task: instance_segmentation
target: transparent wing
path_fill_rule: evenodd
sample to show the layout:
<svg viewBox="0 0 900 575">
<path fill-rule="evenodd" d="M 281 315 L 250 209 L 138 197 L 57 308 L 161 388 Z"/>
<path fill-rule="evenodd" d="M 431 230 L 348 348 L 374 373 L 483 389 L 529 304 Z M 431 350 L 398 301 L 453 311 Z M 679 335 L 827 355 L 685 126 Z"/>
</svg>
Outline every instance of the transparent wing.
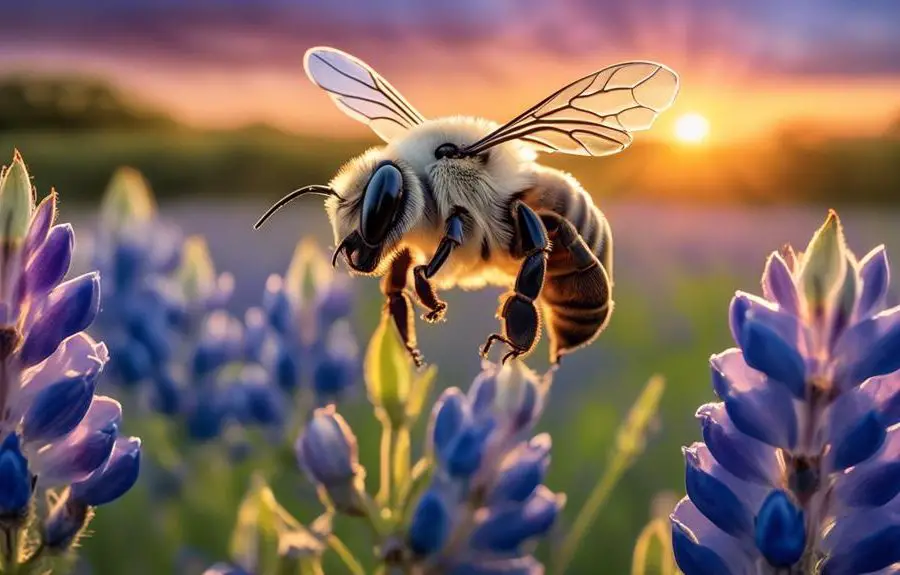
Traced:
<svg viewBox="0 0 900 575">
<path fill-rule="evenodd" d="M 626 62 L 609 67 L 584 77 L 564 87 L 475 143 L 461 151 L 465 154 L 477 154 L 502 142 L 517 140 L 525 142 L 542 152 L 558 152 L 578 155 L 599 156 L 617 153 L 629 146 L 632 140 L 631 132 L 648 129 L 659 113 L 671 106 L 678 91 L 679 81 L 677 74 L 666 66 L 650 62 Z"/>
<path fill-rule="evenodd" d="M 308 76 L 313 83 L 325 90 L 340 109 L 351 117 L 370 126 L 377 135 L 387 142 L 397 137 L 414 126 L 424 122 L 425 118 L 416 110 L 383 78 L 364 62 L 339 50 L 328 47 L 314 47 L 305 52 L 304 67 Z"/>
</svg>

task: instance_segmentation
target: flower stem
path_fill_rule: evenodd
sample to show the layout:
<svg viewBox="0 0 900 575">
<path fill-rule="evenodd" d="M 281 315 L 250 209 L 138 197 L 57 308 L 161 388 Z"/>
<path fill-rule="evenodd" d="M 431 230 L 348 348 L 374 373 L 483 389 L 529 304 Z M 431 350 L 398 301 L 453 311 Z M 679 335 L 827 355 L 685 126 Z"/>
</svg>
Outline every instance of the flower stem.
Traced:
<svg viewBox="0 0 900 575">
<path fill-rule="evenodd" d="M 387 417 L 382 419 L 382 429 L 380 453 L 380 481 L 379 490 L 376 496 L 376 501 L 380 506 L 384 506 L 389 503 L 391 496 L 392 453 L 393 449 L 393 428 Z"/>
<path fill-rule="evenodd" d="M 327 540 L 329 546 L 339 557 L 346 566 L 352 575 L 365 575 L 365 570 L 352 553 L 340 539 L 334 535 L 330 535 Z"/>
<path fill-rule="evenodd" d="M 394 491 L 392 499 L 392 504 L 395 509 L 400 507 L 402 503 L 402 495 L 407 490 L 410 477 L 410 448 L 411 444 L 410 431 L 407 425 L 402 425 L 393 435 L 392 449 L 393 465 L 393 479 Z"/>
<path fill-rule="evenodd" d="M 14 574 L 18 572 L 19 562 L 19 527 L 7 527 L 3 529 L 3 574 Z"/>
</svg>

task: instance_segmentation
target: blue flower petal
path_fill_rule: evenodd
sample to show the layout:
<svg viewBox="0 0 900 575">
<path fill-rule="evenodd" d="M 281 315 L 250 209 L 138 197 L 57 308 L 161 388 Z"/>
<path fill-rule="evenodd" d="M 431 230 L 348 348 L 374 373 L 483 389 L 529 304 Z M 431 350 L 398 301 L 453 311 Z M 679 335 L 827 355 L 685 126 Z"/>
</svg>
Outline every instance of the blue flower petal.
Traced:
<svg viewBox="0 0 900 575">
<path fill-rule="evenodd" d="M 738 541 L 720 530 L 705 517 L 686 496 L 679 502 L 671 516 L 674 555 L 679 568 L 685 575 L 743 575 L 749 572 L 754 562 L 740 547 Z"/>
<path fill-rule="evenodd" d="M 870 318 L 865 319 L 848 329 L 837 342 L 833 351 L 835 366 L 834 380 L 839 389 L 846 390 L 858 385 L 871 377 L 888 374 L 900 369 L 900 305 Z"/>
<path fill-rule="evenodd" d="M 765 500 L 757 515 L 755 529 L 755 539 L 757 547 L 771 566 L 779 568 L 788 568 L 794 566 L 803 556 L 806 544 L 806 530 L 803 511 L 793 503 L 785 492 L 780 490 L 775 490 Z"/>
<path fill-rule="evenodd" d="M 54 352 L 63 340 L 76 333 L 85 330 L 93 321 L 99 309 L 100 293 L 99 275 L 91 272 L 61 284 L 52 290 L 48 296 L 46 306 L 30 329 L 20 350 L 20 357 L 23 364 L 29 366 L 44 360 Z"/>
<path fill-rule="evenodd" d="M 354 479 L 358 469 L 358 450 L 356 438 L 349 426 L 340 414 L 336 413 L 334 405 L 317 409 L 301 435 L 297 440 L 296 449 L 301 465 L 314 480 L 326 486 L 347 484 Z"/>
<path fill-rule="evenodd" d="M 828 463 L 831 469 L 842 470 L 857 464 L 869 458 L 879 450 L 886 436 L 886 427 L 879 416 L 878 407 L 875 403 L 876 396 L 865 392 L 873 388 L 857 388 L 841 395 L 830 407 L 826 413 L 824 432 L 826 442 L 830 444 Z"/>
<path fill-rule="evenodd" d="M 493 420 L 487 420 L 484 424 L 467 426 L 459 433 L 453 439 L 443 452 L 443 458 L 447 471 L 451 476 L 461 478 L 468 478 L 476 472 L 481 465 L 489 435 L 493 427 Z"/>
<path fill-rule="evenodd" d="M 442 497 L 436 491 L 430 490 L 425 492 L 419 501 L 412 517 L 408 531 L 408 541 L 410 549 L 419 556 L 428 556 L 437 552 L 444 546 L 450 533 L 451 523 L 450 513 Z"/>
<path fill-rule="evenodd" d="M 773 315 L 750 312 L 744 322 L 741 334 L 741 345 L 745 362 L 751 367 L 765 374 L 774 380 L 783 383 L 798 399 L 805 395 L 806 377 L 806 362 L 797 348 L 796 342 L 783 337 L 777 328 L 767 320 Z"/>
<path fill-rule="evenodd" d="M 799 296 L 791 272 L 780 253 L 774 252 L 769 256 L 763 275 L 762 284 L 765 297 L 778 303 L 781 310 L 794 315 L 799 315 Z"/>
<path fill-rule="evenodd" d="M 0 445 L 0 515 L 7 516 L 18 516 L 24 514 L 27 510 L 32 491 L 32 481 L 28 466 L 28 462 L 22 454 L 18 436 L 14 433 L 9 433 Z"/>
<path fill-rule="evenodd" d="M 839 475 L 835 484 L 835 491 L 839 500 L 846 506 L 855 507 L 879 507 L 888 503 L 900 494 L 900 427 L 895 427 L 889 431 L 882 447 L 876 455 Z"/>
<path fill-rule="evenodd" d="M 501 553 L 512 552 L 529 539 L 546 534 L 553 525 L 565 500 L 542 486 L 536 490 L 528 500 L 521 504 L 513 503 L 488 509 L 488 514 L 479 520 L 471 535 L 470 544 L 473 549 Z"/>
<path fill-rule="evenodd" d="M 750 368 L 744 361 L 740 351 L 732 349 L 711 358 L 713 385 L 717 394 L 724 401 L 728 415 L 738 430 L 760 441 L 776 447 L 791 448 L 796 445 L 798 429 L 797 415 L 793 397 L 787 388 L 774 382 L 761 373 Z"/>
<path fill-rule="evenodd" d="M 30 255 L 34 253 L 42 245 L 46 238 L 56 216 L 57 193 L 53 192 L 44 198 L 33 213 L 25 241 L 25 246 L 26 262 Z"/>
<path fill-rule="evenodd" d="M 141 440 L 137 438 L 129 438 L 121 437 L 116 440 L 114 448 L 105 465 L 93 473 L 83 481 L 74 483 L 71 488 L 71 497 L 90 506 L 99 506 L 114 501 L 126 493 L 136 482 L 139 474 L 140 466 Z"/>
<path fill-rule="evenodd" d="M 780 480 L 782 471 L 776 449 L 740 432 L 734 425 L 727 413 L 723 403 L 701 405 L 697 412 L 697 416 L 701 421 L 704 441 L 715 459 L 728 471 L 739 479 L 755 482 L 761 485 L 774 486 Z"/>
<path fill-rule="evenodd" d="M 862 289 L 858 304 L 858 312 L 861 317 L 865 317 L 879 310 L 884 304 L 884 300 L 889 286 L 890 276 L 889 266 L 885 248 L 881 245 L 870 252 L 860 261 L 860 276 L 862 283 Z"/>
<path fill-rule="evenodd" d="M 886 430 L 875 412 L 869 412 L 848 429 L 845 434 L 832 445 L 831 464 L 832 469 L 842 470 L 853 466 L 867 459 L 876 453 L 883 443 L 886 436 Z"/>
<path fill-rule="evenodd" d="M 495 484 L 489 500 L 494 503 L 506 501 L 522 502 L 528 499 L 543 481 L 550 461 L 551 438 L 546 432 L 535 437 L 526 445 L 511 453 Z"/>
<path fill-rule="evenodd" d="M 900 422 L 900 372 L 896 372 L 890 375 L 874 377 L 869 379 L 861 386 L 848 393 L 842 395 L 839 401 L 851 393 L 862 393 L 871 400 L 868 404 L 878 412 L 879 418 L 886 428 Z"/>
<path fill-rule="evenodd" d="M 688 496 L 700 512 L 721 530 L 735 537 L 750 537 L 753 532 L 752 514 L 745 504 L 713 468 L 712 458 L 704 444 L 695 444 L 691 447 L 684 450 L 686 465 L 685 483 Z"/>
<path fill-rule="evenodd" d="M 469 412 L 467 399 L 458 388 L 449 388 L 444 392 L 436 403 L 433 412 L 429 435 L 431 446 L 437 454 L 442 455 L 453 440 L 461 431 L 468 417 Z"/>
<path fill-rule="evenodd" d="M 79 425 L 65 437 L 59 439 L 42 448 L 31 456 L 34 471 L 38 476 L 40 484 L 44 487 L 61 486 L 83 480 L 106 462 L 113 449 L 122 415 L 121 405 L 114 399 L 103 396 L 95 396 L 87 413 Z"/>
<path fill-rule="evenodd" d="M 825 561 L 822 571 L 822 575 L 842 575 L 852 573 L 869 573 L 886 568 L 900 561 L 900 523 L 894 523 L 881 528 L 856 541 L 854 545 L 841 552 L 833 554 Z"/>
<path fill-rule="evenodd" d="M 95 377 L 91 375 L 65 379 L 42 389 L 35 397 L 22 422 L 22 437 L 25 442 L 49 441 L 67 434 L 79 424 L 87 412 L 92 400 L 95 387 Z"/>
<path fill-rule="evenodd" d="M 50 290 L 62 280 L 68 271 L 74 246 L 74 232 L 70 224 L 62 224 L 53 227 L 43 244 L 32 257 L 26 269 L 26 281 L 29 292 L 43 294 Z"/>
</svg>

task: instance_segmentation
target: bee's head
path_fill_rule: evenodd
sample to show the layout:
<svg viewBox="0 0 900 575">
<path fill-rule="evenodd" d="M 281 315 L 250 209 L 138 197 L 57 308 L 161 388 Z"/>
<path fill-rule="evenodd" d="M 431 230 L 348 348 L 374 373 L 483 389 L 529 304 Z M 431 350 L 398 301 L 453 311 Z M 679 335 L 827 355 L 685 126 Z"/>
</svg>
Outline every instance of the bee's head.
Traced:
<svg viewBox="0 0 900 575">
<path fill-rule="evenodd" d="M 345 261 L 354 272 L 366 275 L 381 275 L 390 263 L 390 255 L 402 236 L 412 228 L 422 215 L 424 208 L 424 198 L 419 180 L 403 161 L 386 158 L 382 149 L 374 148 L 347 162 L 328 186 L 313 185 L 296 190 L 275 203 L 255 224 L 257 229 L 278 210 L 299 196 L 312 193 L 327 196 L 325 207 L 332 226 L 336 245 L 332 262 L 336 265 L 338 256 L 343 252 Z"/>
<path fill-rule="evenodd" d="M 391 253 L 403 235 L 411 229 L 423 214 L 424 198 L 419 180 L 403 161 L 386 157 L 382 149 L 373 149 L 345 164 L 330 184 L 337 195 L 326 200 L 326 208 L 333 230 L 336 246 L 333 261 L 342 253 L 349 267 L 356 273 L 368 275 L 381 275 L 389 262 Z"/>
</svg>

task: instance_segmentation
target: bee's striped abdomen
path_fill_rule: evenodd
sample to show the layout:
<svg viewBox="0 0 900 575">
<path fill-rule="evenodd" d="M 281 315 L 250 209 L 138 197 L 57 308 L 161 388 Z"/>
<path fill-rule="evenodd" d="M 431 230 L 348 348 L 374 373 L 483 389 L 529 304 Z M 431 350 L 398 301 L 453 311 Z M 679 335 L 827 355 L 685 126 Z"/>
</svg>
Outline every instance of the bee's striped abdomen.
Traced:
<svg viewBox="0 0 900 575">
<path fill-rule="evenodd" d="M 552 249 L 547 265 L 547 274 L 541 297 L 544 307 L 545 322 L 551 342 L 551 361 L 557 361 L 560 356 L 590 343 L 596 338 L 606 325 L 613 307 L 611 298 L 612 280 L 612 236 L 608 222 L 589 196 L 573 178 L 560 172 L 540 167 L 537 173 L 536 185 L 522 194 L 522 199 L 540 215 L 551 239 Z"/>
</svg>

